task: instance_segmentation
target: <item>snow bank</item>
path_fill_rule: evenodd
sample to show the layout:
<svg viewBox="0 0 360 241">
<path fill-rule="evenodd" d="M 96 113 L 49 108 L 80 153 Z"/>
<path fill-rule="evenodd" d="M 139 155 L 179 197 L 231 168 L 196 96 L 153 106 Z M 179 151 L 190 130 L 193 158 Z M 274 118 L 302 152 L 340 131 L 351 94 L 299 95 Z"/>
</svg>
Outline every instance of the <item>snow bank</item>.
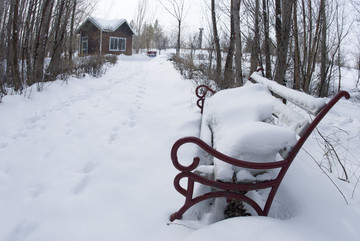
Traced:
<svg viewBox="0 0 360 241">
<path fill-rule="evenodd" d="M 169 222 L 169 216 L 183 204 L 185 198 L 175 191 L 172 183 L 177 172 L 170 160 L 170 148 L 177 139 L 189 135 L 198 137 L 200 113 L 195 109 L 193 89 L 190 83 L 183 79 L 174 69 L 171 62 L 166 61 L 166 56 L 153 59 L 139 55 L 119 57 L 119 62 L 100 79 L 86 77 L 80 80 L 70 79 L 67 84 L 59 81 L 47 85 L 42 93 L 33 92 L 30 96 L 5 96 L 0 108 L 0 241 L 97 241 L 102 240 L 151 241 L 182 240 L 191 241 L 200 240 L 215 241 L 222 240 L 287 241 L 291 240 L 310 241 L 358 241 L 360 236 L 360 188 L 356 186 L 358 175 L 353 174 L 349 183 L 333 178 L 344 193 L 350 204 L 346 205 L 343 198 L 306 152 L 302 149 L 294 161 L 278 191 L 268 217 L 242 217 L 225 220 L 209 225 L 193 219 L 176 220 L 173 224 Z M 351 136 L 338 136 L 347 142 L 346 146 L 349 150 L 346 167 L 353 163 L 355 171 L 359 165 L 350 156 L 358 157 L 360 148 L 359 129 L 360 124 L 359 105 L 348 101 L 342 101 L 327 116 L 320 125 L 321 130 L 342 129 Z M 322 153 L 315 138 L 309 138 L 303 148 L 321 162 Z M 183 160 L 191 160 L 195 156 L 190 152 L 182 152 Z M 222 118 L 231 120 L 235 114 L 230 113 Z M 268 118 L 266 116 L 254 116 L 259 119 Z M 239 175 L 246 176 L 242 171 Z"/>
<path fill-rule="evenodd" d="M 169 154 L 172 144 L 183 135 L 198 135 L 199 120 L 200 114 L 195 112 L 191 103 L 194 97 L 191 85 L 173 68 L 172 63 L 166 60 L 166 56 L 153 59 L 143 56 L 136 55 L 131 57 L 119 56 L 118 63 L 99 79 L 88 76 L 80 80 L 71 77 L 67 84 L 61 81 L 57 81 L 48 85 L 43 92 L 33 92 L 28 99 L 21 96 L 6 96 L 0 108 L 0 241 L 60 241 L 75 240 L 79 241 L 120 240 L 170 240 L 174 237 L 181 237 L 188 232 L 178 227 L 169 228 L 167 224 L 170 213 L 182 202 L 171 184 L 177 172 L 172 166 Z M 184 158 L 193 155 L 184 153 Z"/>
</svg>

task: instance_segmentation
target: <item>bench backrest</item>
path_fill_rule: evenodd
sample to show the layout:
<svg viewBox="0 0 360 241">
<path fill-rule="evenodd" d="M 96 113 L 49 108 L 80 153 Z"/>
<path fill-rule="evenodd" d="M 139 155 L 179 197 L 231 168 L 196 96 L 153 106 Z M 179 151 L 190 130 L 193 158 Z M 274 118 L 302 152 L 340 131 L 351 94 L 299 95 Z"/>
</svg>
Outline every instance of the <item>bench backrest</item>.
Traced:
<svg viewBox="0 0 360 241">
<path fill-rule="evenodd" d="M 286 157 L 292 160 L 296 155 L 306 140 L 322 119 L 337 102 L 343 97 L 349 100 L 350 96 L 349 93 L 345 91 L 341 91 L 327 103 L 323 98 L 316 98 L 305 93 L 288 88 L 261 76 L 258 72 L 254 72 L 249 79 L 250 81 L 263 84 L 274 94 L 279 97 L 283 98 L 304 110 L 315 118 L 310 122 L 307 118 L 290 108 L 281 101 L 279 100 L 274 106 L 274 114 L 278 116 L 281 122 L 295 129 L 300 138 L 295 146 L 288 153 L 281 153 L 284 158 Z"/>
<path fill-rule="evenodd" d="M 264 85 L 276 96 L 286 100 L 290 102 L 304 110 L 309 114 L 315 116 L 325 107 L 326 103 L 323 98 L 316 98 L 312 96 L 305 93 L 288 88 L 275 82 L 262 77 L 259 73 L 255 72 L 250 76 L 249 80 L 255 83 L 260 83 Z M 298 135 L 302 136 L 309 124 L 308 118 L 307 118 L 290 108 L 281 101 L 279 99 L 274 106 L 274 114 L 279 117 L 280 121 L 285 124 L 295 129 Z"/>
</svg>

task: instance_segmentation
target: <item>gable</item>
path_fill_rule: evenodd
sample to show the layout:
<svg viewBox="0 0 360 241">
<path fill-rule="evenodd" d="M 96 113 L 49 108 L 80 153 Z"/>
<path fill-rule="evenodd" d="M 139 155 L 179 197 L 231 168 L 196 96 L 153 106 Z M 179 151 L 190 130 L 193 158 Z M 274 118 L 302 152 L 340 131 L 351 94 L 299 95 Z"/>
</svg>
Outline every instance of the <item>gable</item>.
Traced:
<svg viewBox="0 0 360 241">
<path fill-rule="evenodd" d="M 90 24 L 94 26 L 98 29 L 104 32 L 108 32 L 123 31 L 127 33 L 129 35 L 134 35 L 135 33 L 131 28 L 125 19 L 104 19 L 100 18 L 88 17 L 78 29 L 77 32 L 83 31 L 83 29 L 88 29 L 89 27 L 88 25 Z"/>
</svg>

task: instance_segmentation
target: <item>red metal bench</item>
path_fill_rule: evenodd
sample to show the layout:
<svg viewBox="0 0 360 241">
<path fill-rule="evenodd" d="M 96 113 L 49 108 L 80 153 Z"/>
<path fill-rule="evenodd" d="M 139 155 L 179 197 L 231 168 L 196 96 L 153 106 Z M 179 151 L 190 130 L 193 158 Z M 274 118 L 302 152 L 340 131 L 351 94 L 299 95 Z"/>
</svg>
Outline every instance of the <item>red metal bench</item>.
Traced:
<svg viewBox="0 0 360 241">
<path fill-rule="evenodd" d="M 244 160 L 239 160 L 223 154 L 199 138 L 195 137 L 187 137 L 177 140 L 174 144 L 171 150 L 171 157 L 173 164 L 180 172 L 174 179 L 174 186 L 177 191 L 185 197 L 185 203 L 179 210 L 170 216 L 170 221 L 177 219 L 181 219 L 183 215 L 189 208 L 202 201 L 214 198 L 223 197 L 230 199 L 235 199 L 249 204 L 256 212 L 260 216 L 267 216 L 279 186 L 285 175 L 290 165 L 309 136 L 319 123 L 334 105 L 343 97 L 350 98 L 349 92 L 344 91 L 340 91 L 337 95 L 332 98 L 326 105 L 319 110 L 312 110 L 308 111 L 314 115 L 314 119 L 309 123 L 301 127 L 298 132 L 299 138 L 297 142 L 290 151 L 283 155 L 283 160 L 272 162 L 255 163 Z M 178 159 L 178 151 L 180 147 L 187 143 L 192 143 L 196 145 L 201 149 L 210 155 L 224 162 L 238 167 L 261 170 L 275 169 L 280 170 L 274 179 L 265 181 L 246 183 L 231 183 L 209 178 L 205 176 L 201 175 L 194 171 L 199 165 L 200 161 L 200 157 L 194 157 L 192 163 L 187 166 L 182 165 Z M 270 187 L 270 191 L 268 195 L 264 206 L 262 207 L 254 200 L 243 194 L 247 191 L 265 189 Z M 216 93 L 207 86 L 199 86 L 196 90 L 196 94 L 199 99 L 196 103 L 203 113 L 204 101 L 207 92 Z M 207 186 L 212 187 L 212 191 L 196 196 L 194 192 L 195 183 L 199 183 Z M 275 83 L 275 88 L 272 84 L 266 87 L 278 95 L 282 94 L 277 92 L 277 87 Z M 187 188 L 182 187 L 180 183 L 182 179 L 187 179 Z M 257 82 L 265 79 L 253 74 L 252 78 Z M 297 103 L 288 96 L 281 96 L 284 98 L 290 99 L 290 101 Z"/>
<path fill-rule="evenodd" d="M 150 57 L 156 57 L 157 55 L 157 51 L 147 51 L 147 56 Z"/>
</svg>

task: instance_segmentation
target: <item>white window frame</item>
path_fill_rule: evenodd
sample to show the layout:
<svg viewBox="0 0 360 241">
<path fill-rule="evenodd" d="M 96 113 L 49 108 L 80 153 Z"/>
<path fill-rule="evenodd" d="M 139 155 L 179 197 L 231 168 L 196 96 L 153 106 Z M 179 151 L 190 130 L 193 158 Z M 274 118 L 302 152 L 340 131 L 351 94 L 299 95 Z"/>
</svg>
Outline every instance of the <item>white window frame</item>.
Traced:
<svg viewBox="0 0 360 241">
<path fill-rule="evenodd" d="M 116 37 L 110 37 L 109 42 L 109 51 L 126 51 L 126 38 Z M 120 47 L 120 41 L 123 40 L 124 42 L 123 48 L 121 50 Z M 113 46 L 113 48 L 112 49 L 112 41 L 115 41 L 115 45 L 117 46 Z"/>
<path fill-rule="evenodd" d="M 89 50 L 89 43 L 88 38 L 87 36 L 83 36 L 81 39 L 81 51 L 82 55 L 87 55 Z M 86 49 L 84 49 L 84 44 L 86 41 Z"/>
</svg>

